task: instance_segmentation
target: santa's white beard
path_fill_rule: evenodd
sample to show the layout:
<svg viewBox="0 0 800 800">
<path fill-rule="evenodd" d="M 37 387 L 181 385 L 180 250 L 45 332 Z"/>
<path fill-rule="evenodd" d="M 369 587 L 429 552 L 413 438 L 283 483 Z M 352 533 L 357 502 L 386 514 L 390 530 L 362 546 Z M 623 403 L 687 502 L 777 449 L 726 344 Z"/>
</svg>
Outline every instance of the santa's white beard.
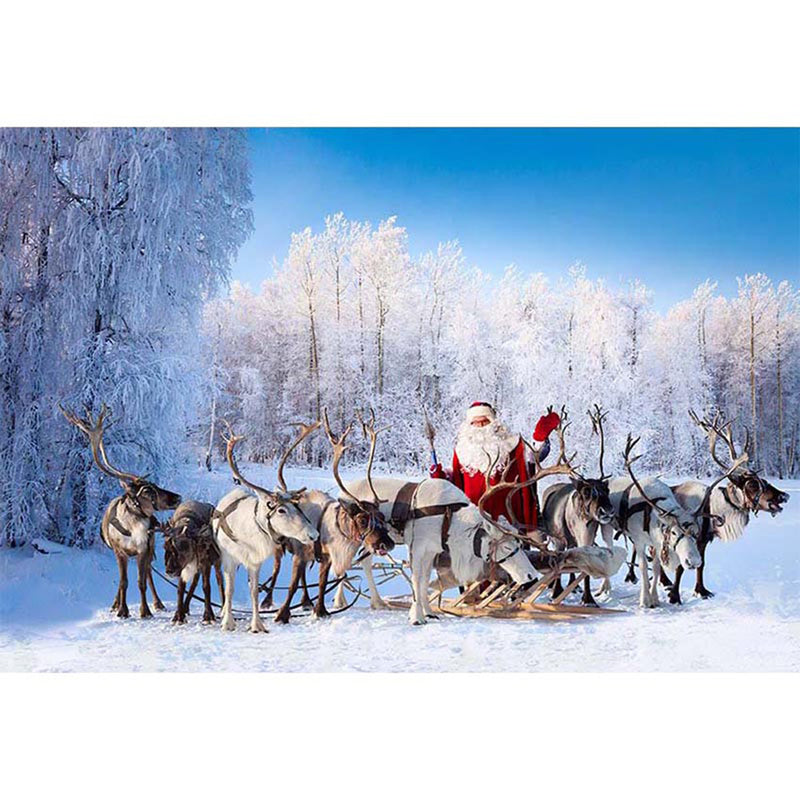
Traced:
<svg viewBox="0 0 800 800">
<path fill-rule="evenodd" d="M 519 435 L 510 432 L 507 427 L 498 421 L 492 422 L 484 426 L 473 426 L 466 420 L 460 428 L 457 436 L 455 450 L 458 459 L 463 468 L 470 474 L 478 472 L 485 472 L 497 458 L 497 470 L 503 470 L 507 464 L 509 455 L 519 442 Z"/>
</svg>

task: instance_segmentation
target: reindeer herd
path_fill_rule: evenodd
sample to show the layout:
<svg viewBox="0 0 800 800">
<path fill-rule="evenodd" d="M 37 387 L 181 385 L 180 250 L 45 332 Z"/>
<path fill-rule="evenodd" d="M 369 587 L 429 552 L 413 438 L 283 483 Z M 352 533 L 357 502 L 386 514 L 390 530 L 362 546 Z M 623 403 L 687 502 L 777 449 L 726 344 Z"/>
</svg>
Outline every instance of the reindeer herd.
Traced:
<svg viewBox="0 0 800 800">
<path fill-rule="evenodd" d="M 752 514 L 780 512 L 789 497 L 748 467 L 747 445 L 737 454 L 730 422 L 689 414 L 708 439 L 711 455 L 721 472 L 709 485 L 693 479 L 673 486 L 654 476 L 638 478 L 634 470 L 638 440 L 629 435 L 624 452 L 625 475 L 613 477 L 604 473 L 604 412 L 597 405 L 588 413 L 599 442 L 599 475 L 591 478 L 580 473 L 566 454 L 565 432 L 570 423 L 564 409 L 556 433 L 560 451 L 552 464 L 543 467 L 534 448 L 529 480 L 509 483 L 502 465 L 487 457 L 486 490 L 476 507 L 458 487 L 443 479 L 406 480 L 371 475 L 379 433 L 373 416 L 360 415 L 338 435 L 331 430 L 327 413 L 311 424 L 299 424 L 299 434 L 282 455 L 277 472 L 277 489 L 256 485 L 241 473 L 233 452 L 240 439 L 228 425 L 226 459 L 238 485 L 215 505 L 179 496 L 146 478 L 113 467 L 102 442 L 111 414 L 104 404 L 96 419 L 61 408 L 63 415 L 87 436 L 96 467 L 121 483 L 122 493 L 107 506 L 101 525 L 101 539 L 116 555 L 120 578 L 111 611 L 127 618 L 128 559 L 136 558 L 141 617 L 152 617 L 146 594 L 149 587 L 156 610 L 164 610 L 153 581 L 156 536 L 162 534 L 166 572 L 178 581 L 174 623 L 185 623 L 198 581 L 202 580 L 205 622 L 215 622 L 211 593 L 211 575 L 214 571 L 222 599 L 221 626 L 226 632 L 236 628 L 232 603 L 238 567 L 247 570 L 250 593 L 250 632 L 266 632 L 260 611 L 270 607 L 282 557 L 289 553 L 294 561 L 287 596 L 274 619 L 288 623 L 295 594 L 302 583 L 303 605 L 310 605 L 306 569 L 316 563 L 319 569 L 315 617 L 329 616 L 325 603 L 331 570 L 338 583 L 334 606 L 345 607 L 343 578 L 357 564 L 365 570 L 371 609 L 387 608 L 374 579 L 372 560 L 400 545 L 407 547 L 412 592 L 408 619 L 417 626 L 436 616 L 430 597 L 431 572 L 435 570 L 439 590 L 489 583 L 509 587 L 509 596 L 538 584 L 551 590 L 554 599 L 563 597 L 562 573 L 584 574 L 581 604 L 595 606 L 590 577 L 602 577 L 601 593 L 611 595 L 611 578 L 627 560 L 626 542 L 632 551 L 626 582 L 641 580 L 640 605 L 648 609 L 659 605 L 659 583 L 667 588 L 670 603 L 681 603 L 680 584 L 685 570 L 696 571 L 695 593 L 704 598 L 713 596 L 702 581 L 707 546 L 716 537 L 728 542 L 741 536 Z M 283 470 L 292 451 L 322 427 L 332 450 L 332 473 L 340 494 L 287 486 Z M 533 530 L 515 518 L 511 500 L 515 492 L 556 474 L 567 479 L 543 489 L 538 524 Z M 356 420 L 370 446 L 365 478 L 344 484 L 338 469 Z M 506 518 L 494 519 L 485 511 L 488 498 L 505 491 Z M 261 567 L 272 557 L 274 571 L 264 587 L 260 582 Z M 172 509 L 172 517 L 162 525 L 154 515 Z M 716 453 L 720 440 L 728 447 L 727 462 Z M 262 587 L 267 593 L 259 605 Z"/>
</svg>

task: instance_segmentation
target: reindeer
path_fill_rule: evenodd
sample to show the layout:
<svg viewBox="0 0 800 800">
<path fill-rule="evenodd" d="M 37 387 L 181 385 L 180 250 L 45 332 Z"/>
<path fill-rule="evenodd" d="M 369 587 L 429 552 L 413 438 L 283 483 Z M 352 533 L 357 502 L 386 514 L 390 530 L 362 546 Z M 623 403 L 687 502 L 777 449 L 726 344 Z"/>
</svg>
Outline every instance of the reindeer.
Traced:
<svg viewBox="0 0 800 800">
<path fill-rule="evenodd" d="M 188 615 L 190 604 L 199 579 L 202 575 L 204 598 L 204 609 L 203 622 L 213 622 L 215 618 L 211 603 L 211 569 L 215 571 L 218 586 L 224 599 L 222 577 L 220 565 L 220 553 L 211 529 L 211 520 L 215 507 L 208 503 L 188 499 L 179 505 L 168 522 L 162 528 L 164 535 L 164 558 L 167 575 L 178 578 L 177 597 L 177 609 L 173 618 L 173 623 L 184 624 Z M 191 583 L 186 593 L 186 582 Z"/>
<path fill-rule="evenodd" d="M 300 508 L 298 498 L 306 490 L 272 492 L 247 480 L 239 470 L 233 454 L 235 444 L 244 437 L 235 435 L 228 425 L 226 454 L 229 466 L 233 474 L 252 494 L 242 489 L 234 489 L 220 500 L 212 516 L 212 529 L 221 552 L 222 570 L 225 578 L 224 599 L 222 613 L 222 629 L 228 631 L 235 630 L 232 607 L 236 568 L 241 564 L 248 570 L 252 611 L 250 629 L 252 633 L 266 632 L 258 610 L 259 574 L 261 564 L 276 553 L 284 538 L 294 539 L 304 544 L 311 544 L 318 539 L 319 533 Z"/>
<path fill-rule="evenodd" d="M 319 590 L 314 612 L 317 618 L 327 617 L 329 613 L 325 605 L 325 595 L 329 573 L 332 568 L 336 577 L 342 578 L 351 566 L 359 548 L 366 550 L 362 561 L 370 589 L 372 609 L 384 605 L 377 592 L 371 566 L 371 554 L 384 555 L 395 546 L 389 534 L 386 522 L 375 503 L 349 496 L 338 472 L 340 459 L 346 447 L 344 443 L 353 426 L 349 426 L 338 439 L 331 431 L 326 409 L 323 414 L 326 434 L 333 448 L 333 475 L 343 494 L 339 500 L 324 492 L 316 490 L 305 490 L 296 497 L 301 509 L 319 532 L 319 540 L 313 546 L 294 543 L 291 581 L 284 604 L 276 616 L 276 621 L 283 623 L 289 622 L 292 600 L 301 579 L 306 588 L 306 565 L 316 558 L 320 561 Z M 311 424 L 297 423 L 301 429 L 300 435 L 285 453 L 278 467 L 278 481 L 284 492 L 286 488 L 282 470 L 289 455 L 300 442 L 319 427 L 321 422 L 317 421 Z M 371 444 L 367 475 L 370 480 L 378 431 L 374 430 L 374 412 L 371 423 L 366 423 L 359 414 L 365 436 L 369 436 Z"/>
<path fill-rule="evenodd" d="M 698 543 L 701 562 L 697 569 L 694 593 L 706 600 L 714 595 L 704 585 L 705 552 L 709 543 L 716 538 L 728 542 L 739 538 L 748 524 L 751 512 L 755 515 L 764 510 L 774 516 L 782 511 L 789 497 L 752 470 L 745 469 L 749 447 L 749 433 L 746 437 L 743 453 L 737 455 L 732 432 L 732 422 L 725 423 L 723 418 L 718 412 L 712 421 L 705 417 L 701 420 L 693 411 L 689 411 L 690 418 L 707 435 L 712 459 L 721 469 L 729 482 L 726 487 L 712 486 L 713 491 L 700 481 L 689 480 L 672 487 L 678 502 L 689 511 L 710 511 L 705 517 Z M 684 569 L 679 564 L 668 593 L 670 603 L 680 603 L 680 584 Z M 717 456 L 716 447 L 719 438 L 727 445 L 731 462 L 727 464 Z M 715 520 L 723 519 L 723 524 L 714 524 Z"/>
<path fill-rule="evenodd" d="M 592 422 L 593 433 L 599 436 L 599 465 L 600 477 L 595 479 L 586 478 L 576 471 L 569 475 L 570 483 L 558 483 L 546 488 L 542 498 L 542 521 L 550 536 L 557 540 L 563 548 L 593 545 L 599 528 L 604 525 L 616 526 L 616 518 L 610 498 L 608 481 L 611 476 L 604 473 L 604 434 L 603 423 L 607 415 L 596 403 L 594 409 L 587 412 Z M 582 604 L 594 606 L 598 605 L 591 593 L 590 578 L 587 574 L 584 581 Z M 570 423 L 566 421 L 566 411 L 562 409 L 562 425 L 558 430 L 559 437 L 563 438 L 564 431 Z M 552 590 L 555 597 L 564 590 L 559 577 Z M 604 589 L 611 585 L 607 578 L 604 582 Z"/>
<path fill-rule="evenodd" d="M 141 600 L 140 618 L 150 618 L 152 614 L 147 602 L 146 589 L 149 584 L 155 608 L 161 611 L 165 608 L 155 589 L 151 567 L 155 552 L 154 530 L 158 524 L 154 512 L 177 508 L 181 499 L 179 495 L 163 488 L 148 480 L 146 475 L 141 476 L 126 472 L 112 466 L 107 457 L 103 441 L 104 432 L 110 427 L 111 410 L 103 403 L 97 419 L 93 422 L 88 407 L 85 418 L 80 418 L 73 412 L 59 405 L 59 409 L 68 421 L 87 436 L 95 465 L 105 474 L 118 480 L 124 492 L 108 504 L 101 523 L 101 538 L 116 556 L 119 570 L 119 580 L 117 592 L 111 608 L 121 618 L 128 618 L 127 593 L 128 579 L 127 574 L 128 558 L 136 558 L 138 571 L 138 586 Z"/>
<path fill-rule="evenodd" d="M 640 482 L 633 473 L 633 463 L 641 457 L 632 455 L 639 440 L 628 434 L 624 457 L 629 478 L 613 478 L 609 483 L 610 498 L 623 533 L 631 540 L 638 557 L 642 580 L 639 606 L 649 608 L 659 606 L 657 587 L 662 566 L 673 570 L 679 563 L 686 569 L 695 569 L 701 563 L 696 541 L 699 534 L 698 515 L 686 511 L 677 501 L 670 488 L 658 478 L 650 477 Z M 613 525 L 602 525 L 602 534 L 607 546 L 611 546 L 615 531 Z M 647 572 L 647 554 L 650 547 L 654 550 L 652 587 Z"/>
</svg>

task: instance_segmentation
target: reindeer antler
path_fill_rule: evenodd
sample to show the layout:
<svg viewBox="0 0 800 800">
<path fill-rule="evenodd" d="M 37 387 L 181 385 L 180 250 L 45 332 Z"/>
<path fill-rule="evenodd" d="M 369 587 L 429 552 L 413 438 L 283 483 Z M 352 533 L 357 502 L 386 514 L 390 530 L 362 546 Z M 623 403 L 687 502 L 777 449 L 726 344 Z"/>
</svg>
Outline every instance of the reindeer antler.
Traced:
<svg viewBox="0 0 800 800">
<path fill-rule="evenodd" d="M 319 428 L 321 424 L 320 419 L 310 423 L 299 422 L 291 423 L 294 427 L 300 427 L 300 435 L 295 439 L 284 453 L 279 463 L 277 471 L 277 481 L 282 492 L 289 492 L 283 474 L 283 469 L 289 456 L 300 443 L 313 432 Z M 301 489 L 297 490 L 293 490 L 293 494 L 299 494 L 305 491 L 305 486 Z"/>
<path fill-rule="evenodd" d="M 603 423 L 609 412 L 603 412 L 602 407 L 595 403 L 594 410 L 586 410 L 592 423 L 593 435 L 599 435 L 600 444 L 599 459 L 600 476 L 599 480 L 605 480 L 611 476 L 604 473 L 604 432 Z"/>
<path fill-rule="evenodd" d="M 323 408 L 322 415 L 325 433 L 333 449 L 333 460 L 332 469 L 334 478 L 341 491 L 357 505 L 363 510 L 366 510 L 359 499 L 348 490 L 344 484 L 339 474 L 339 464 L 344 451 L 349 447 L 344 443 L 354 424 L 351 422 L 344 431 L 341 436 L 337 438 L 332 432 L 330 426 L 327 412 L 327 408 Z"/>
<path fill-rule="evenodd" d="M 227 419 L 222 420 L 227 429 L 227 433 L 223 433 L 223 438 L 226 443 L 226 455 L 229 466 L 234 476 L 244 485 L 258 493 L 274 494 L 267 489 L 254 483 L 244 477 L 242 473 L 240 472 L 233 453 L 235 447 L 238 442 L 242 441 L 245 437 L 241 435 L 236 435 Z"/>
<path fill-rule="evenodd" d="M 375 504 L 378 506 L 386 500 L 380 499 L 373 485 L 371 472 L 376 448 L 377 435 L 382 432 L 389 429 L 392 426 L 385 426 L 377 430 L 375 428 L 375 416 L 374 409 L 370 408 L 370 418 L 368 422 L 364 420 L 360 411 L 356 411 L 356 415 L 361 425 L 364 436 L 370 440 L 370 450 L 366 476 L 368 484 L 373 495 Z"/>
<path fill-rule="evenodd" d="M 633 483 L 639 492 L 645 502 L 658 512 L 662 514 L 668 514 L 672 512 L 658 505 L 657 501 L 650 498 L 646 493 L 633 472 L 632 464 L 642 456 L 640 454 L 632 458 L 632 452 L 642 437 L 633 438 L 629 431 L 624 454 L 625 467 L 629 474 Z"/>
<path fill-rule="evenodd" d="M 69 422 L 83 432 L 88 438 L 95 463 L 102 472 L 127 484 L 139 480 L 143 477 L 123 471 L 111 465 L 106 454 L 103 441 L 104 432 L 111 426 L 111 411 L 104 402 L 97 418 L 93 423 L 91 411 L 85 406 L 86 418 L 80 418 L 72 411 L 65 408 L 59 403 L 58 408 L 67 420 Z"/>
<path fill-rule="evenodd" d="M 724 418 L 718 410 L 712 422 L 706 415 L 702 420 L 690 409 L 689 415 L 693 422 L 703 430 L 708 439 L 712 458 L 722 470 L 722 474 L 715 479 L 707 488 L 702 501 L 698 509 L 697 515 L 707 515 L 706 509 L 709 508 L 711 493 L 718 483 L 729 477 L 749 460 L 748 452 L 750 441 L 749 432 L 746 428 L 746 440 L 744 450 L 737 456 L 732 434 L 732 421 L 724 422 Z M 720 437 L 727 446 L 731 457 L 731 463 L 727 466 L 716 456 L 716 442 Z"/>
</svg>

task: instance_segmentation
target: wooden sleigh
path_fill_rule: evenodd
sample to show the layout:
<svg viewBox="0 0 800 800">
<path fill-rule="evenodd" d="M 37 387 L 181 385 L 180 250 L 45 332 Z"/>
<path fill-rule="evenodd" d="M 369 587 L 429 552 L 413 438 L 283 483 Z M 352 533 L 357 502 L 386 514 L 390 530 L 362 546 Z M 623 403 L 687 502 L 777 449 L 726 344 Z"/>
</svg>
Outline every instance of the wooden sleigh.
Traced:
<svg viewBox="0 0 800 800">
<path fill-rule="evenodd" d="M 582 571 L 576 575 L 567 568 L 557 567 L 542 575 L 536 582 L 524 589 L 504 582 L 494 581 L 476 581 L 455 598 L 444 597 L 444 589 L 436 589 L 429 598 L 434 610 L 450 616 L 469 617 L 487 617 L 501 619 L 529 619 L 557 621 L 569 621 L 625 613 L 624 609 L 567 604 L 563 601 L 588 577 L 597 577 Z M 575 575 L 559 593 L 548 603 L 541 599 L 547 590 L 551 588 L 562 573 Z M 383 597 L 389 608 L 397 610 L 409 610 L 412 600 L 411 595 Z M 376 564 L 372 568 L 383 569 L 409 579 L 400 561 L 390 565 Z"/>
</svg>

